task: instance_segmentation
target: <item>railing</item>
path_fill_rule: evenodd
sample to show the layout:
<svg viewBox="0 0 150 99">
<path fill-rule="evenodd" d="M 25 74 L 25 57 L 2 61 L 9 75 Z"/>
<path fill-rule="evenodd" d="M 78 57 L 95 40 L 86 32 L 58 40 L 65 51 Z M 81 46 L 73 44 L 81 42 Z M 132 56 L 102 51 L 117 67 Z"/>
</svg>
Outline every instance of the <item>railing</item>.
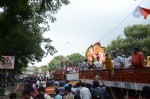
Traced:
<svg viewBox="0 0 150 99">
<path fill-rule="evenodd" d="M 102 79 L 106 81 L 118 81 L 123 82 L 144 83 L 150 84 L 150 68 L 146 67 L 144 68 L 136 69 L 132 68 L 126 69 L 122 69 L 106 70 L 91 70 L 83 71 L 79 71 L 79 78 L 82 79 L 89 79 L 93 80 L 97 74 L 98 75 L 101 76 Z M 54 73 L 54 78 L 57 79 L 63 79 L 63 78 L 66 73 L 62 73 L 62 71 L 58 71 Z"/>
<path fill-rule="evenodd" d="M 107 70 L 103 70 L 99 71 L 101 70 L 93 71 L 95 70 L 85 71 L 80 71 L 79 75 L 80 77 L 80 79 L 89 79 L 93 80 L 97 74 L 98 75 L 101 76 L 102 79 L 108 81 L 117 81 L 126 82 L 130 82 L 145 83 L 150 84 L 150 68 L 146 68 L 148 67 L 144 68 L 136 69 L 131 68 L 127 69 L 121 69 Z"/>
</svg>

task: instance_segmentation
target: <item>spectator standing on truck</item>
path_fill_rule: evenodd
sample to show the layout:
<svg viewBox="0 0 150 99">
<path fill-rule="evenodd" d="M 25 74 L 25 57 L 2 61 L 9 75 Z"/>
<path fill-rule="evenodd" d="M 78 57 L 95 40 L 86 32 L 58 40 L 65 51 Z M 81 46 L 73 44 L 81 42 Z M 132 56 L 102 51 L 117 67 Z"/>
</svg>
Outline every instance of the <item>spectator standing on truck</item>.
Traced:
<svg viewBox="0 0 150 99">
<path fill-rule="evenodd" d="M 89 70 L 93 70 L 95 68 L 95 64 L 93 59 L 89 64 Z"/>
<path fill-rule="evenodd" d="M 87 62 L 89 61 L 87 60 L 86 58 L 82 64 L 82 70 L 84 71 L 88 70 L 89 66 Z"/>
<path fill-rule="evenodd" d="M 97 61 L 95 63 L 95 70 L 102 70 L 103 68 L 103 63 L 101 59 L 99 58 L 101 57 L 97 57 Z"/>
<path fill-rule="evenodd" d="M 114 63 L 114 68 L 118 69 L 123 68 L 124 62 L 123 61 L 124 59 L 117 53 L 115 52 L 113 53 L 114 57 L 113 61 Z"/>
<path fill-rule="evenodd" d="M 81 72 L 82 70 L 82 65 L 83 61 L 81 60 L 78 65 L 78 67 L 80 70 Z"/>
<path fill-rule="evenodd" d="M 132 57 L 132 66 L 135 68 L 140 68 L 145 66 L 144 63 L 144 54 L 141 52 L 140 51 L 138 47 L 136 47 L 132 50 L 134 50 Z"/>
<path fill-rule="evenodd" d="M 132 63 L 132 56 L 129 55 L 129 53 L 125 53 L 124 63 L 124 65 L 125 63 L 124 68 L 128 68 L 131 67 Z"/>
<path fill-rule="evenodd" d="M 113 64 L 111 58 L 110 58 L 108 53 L 106 53 L 105 56 L 105 68 L 109 70 L 113 69 Z"/>
</svg>

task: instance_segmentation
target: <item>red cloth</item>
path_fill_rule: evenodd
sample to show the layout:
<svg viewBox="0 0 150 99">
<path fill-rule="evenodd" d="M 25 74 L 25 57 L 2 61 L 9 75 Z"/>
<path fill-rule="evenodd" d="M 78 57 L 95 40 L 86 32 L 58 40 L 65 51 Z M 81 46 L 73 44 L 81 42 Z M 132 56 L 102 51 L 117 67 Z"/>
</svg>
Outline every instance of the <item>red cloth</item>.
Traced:
<svg viewBox="0 0 150 99">
<path fill-rule="evenodd" d="M 132 56 L 132 64 L 135 68 L 144 67 L 144 56 L 142 52 L 136 52 L 138 53 L 134 53 Z"/>
<path fill-rule="evenodd" d="M 150 9 L 142 8 L 141 6 L 141 10 L 144 17 L 145 20 L 150 13 Z"/>
</svg>

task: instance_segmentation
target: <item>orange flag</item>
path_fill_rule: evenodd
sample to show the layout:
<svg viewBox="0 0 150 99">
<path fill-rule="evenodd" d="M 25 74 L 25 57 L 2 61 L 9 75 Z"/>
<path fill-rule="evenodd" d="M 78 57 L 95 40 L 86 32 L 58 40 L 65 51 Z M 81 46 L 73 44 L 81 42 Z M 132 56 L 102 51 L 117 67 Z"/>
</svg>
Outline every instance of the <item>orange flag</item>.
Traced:
<svg viewBox="0 0 150 99">
<path fill-rule="evenodd" d="M 141 6 L 141 12 L 144 17 L 144 19 L 146 19 L 150 13 L 150 9 L 142 8 Z"/>
</svg>

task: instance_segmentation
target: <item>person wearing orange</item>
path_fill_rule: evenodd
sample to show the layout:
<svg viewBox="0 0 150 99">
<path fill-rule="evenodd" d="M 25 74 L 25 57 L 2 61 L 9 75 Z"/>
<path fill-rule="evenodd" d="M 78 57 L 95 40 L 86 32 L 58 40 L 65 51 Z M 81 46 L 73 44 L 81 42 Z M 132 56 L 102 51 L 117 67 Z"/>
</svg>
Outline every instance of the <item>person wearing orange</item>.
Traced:
<svg viewBox="0 0 150 99">
<path fill-rule="evenodd" d="M 47 83 L 47 86 L 45 90 L 46 94 L 51 95 L 55 94 L 55 87 L 52 86 L 51 82 Z"/>
<path fill-rule="evenodd" d="M 138 47 L 135 47 L 134 50 L 134 52 L 132 56 L 132 66 L 135 68 L 139 68 L 144 67 L 144 54 L 141 52 L 140 51 Z"/>
</svg>

